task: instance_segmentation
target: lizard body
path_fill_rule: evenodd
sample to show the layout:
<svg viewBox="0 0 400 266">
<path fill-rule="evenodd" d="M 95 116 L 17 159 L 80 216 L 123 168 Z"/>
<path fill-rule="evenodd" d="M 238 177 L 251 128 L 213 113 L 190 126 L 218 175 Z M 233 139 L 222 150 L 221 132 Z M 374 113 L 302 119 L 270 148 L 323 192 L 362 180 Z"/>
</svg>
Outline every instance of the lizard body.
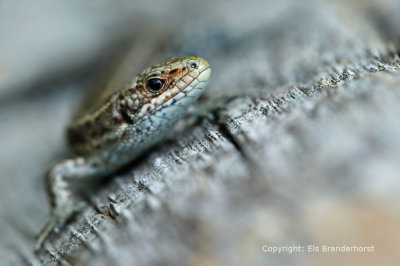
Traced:
<svg viewBox="0 0 400 266">
<path fill-rule="evenodd" d="M 72 196 L 69 186 L 71 181 L 93 177 L 100 177 L 109 175 L 136 158 L 167 135 L 195 100 L 199 97 L 206 87 L 211 74 L 211 70 L 207 61 L 199 57 L 191 56 L 169 58 L 160 64 L 145 70 L 124 87 L 110 95 L 96 106 L 85 110 L 77 115 L 69 124 L 67 128 L 67 141 L 75 157 L 56 163 L 48 172 L 46 178 L 51 207 L 50 216 L 40 231 L 36 247 L 40 248 L 49 233 L 66 221 L 78 207 Z"/>
</svg>

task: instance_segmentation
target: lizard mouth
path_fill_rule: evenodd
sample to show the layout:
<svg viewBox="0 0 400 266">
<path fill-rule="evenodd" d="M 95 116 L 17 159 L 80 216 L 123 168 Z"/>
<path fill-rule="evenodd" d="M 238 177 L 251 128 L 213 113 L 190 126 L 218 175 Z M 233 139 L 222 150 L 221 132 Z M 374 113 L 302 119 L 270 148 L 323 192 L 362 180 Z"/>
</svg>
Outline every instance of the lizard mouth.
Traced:
<svg viewBox="0 0 400 266">
<path fill-rule="evenodd" d="M 211 69 L 208 65 L 207 67 L 199 71 L 200 72 L 198 76 L 182 91 L 185 92 L 190 92 L 194 90 L 200 90 L 199 93 L 200 93 L 204 90 L 207 85 L 209 79 L 211 75 Z"/>
<path fill-rule="evenodd" d="M 195 61 L 197 65 L 197 69 L 196 69 L 192 72 L 198 72 L 197 77 L 193 77 L 190 73 L 187 74 L 191 76 L 194 78 L 193 79 L 182 92 L 192 95 L 190 94 L 199 94 L 198 96 L 201 94 L 207 85 L 207 84 L 212 72 L 209 64 L 205 59 L 198 57 L 194 61 Z M 196 96 L 194 95 L 191 97 Z"/>
<path fill-rule="evenodd" d="M 175 95 L 170 95 L 169 99 L 165 101 L 165 97 L 168 97 L 168 94 L 161 95 L 152 103 L 147 104 L 142 108 L 141 113 L 143 114 L 146 112 L 150 111 L 150 115 L 155 114 L 169 117 L 169 119 L 174 120 L 178 119 L 193 102 L 202 94 L 206 87 L 210 78 L 212 72 L 208 62 L 206 60 L 199 57 L 192 57 L 186 63 L 192 67 L 192 70 L 184 76 L 189 76 L 190 76 L 192 80 L 186 84 L 185 88 L 179 89 L 180 85 L 176 84 L 175 88 L 179 92 Z M 176 83 L 184 82 L 183 77 Z M 193 65 L 195 62 L 195 68 Z"/>
<path fill-rule="evenodd" d="M 212 72 L 210 67 L 207 61 L 203 59 L 200 60 L 200 65 L 198 69 L 199 73 L 196 78 L 193 79 L 186 87 L 186 88 L 179 93 L 168 102 L 167 105 L 171 104 L 175 104 L 182 107 L 187 107 L 199 97 L 203 92 L 207 86 L 209 80 Z"/>
</svg>

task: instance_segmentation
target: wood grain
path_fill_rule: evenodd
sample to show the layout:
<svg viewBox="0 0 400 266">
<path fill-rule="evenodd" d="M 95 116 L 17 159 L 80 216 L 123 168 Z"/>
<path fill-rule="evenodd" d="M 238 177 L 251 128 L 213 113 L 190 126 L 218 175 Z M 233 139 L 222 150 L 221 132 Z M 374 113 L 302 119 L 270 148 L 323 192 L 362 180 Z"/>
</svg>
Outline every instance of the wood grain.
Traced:
<svg viewBox="0 0 400 266">
<path fill-rule="evenodd" d="M 400 121 L 398 117 L 400 110 L 400 49 L 396 42 L 400 32 L 399 24 L 394 16 L 400 7 L 392 1 L 309 1 L 254 1 L 253 5 L 235 1 L 229 5 L 221 2 L 209 3 L 208 14 L 195 17 L 177 30 L 156 55 L 198 54 L 207 59 L 213 67 L 213 76 L 202 102 L 206 102 L 221 95 L 236 94 L 240 96 L 214 112 L 212 119 L 202 118 L 193 126 L 183 121 L 161 146 L 153 149 L 101 186 L 83 193 L 87 203 L 85 209 L 47 243 L 38 254 L 33 254 L 33 232 L 46 212 L 44 193 L 40 185 L 19 187 L 10 212 L 0 208 L 7 228 L 13 228 L 6 234 L 8 254 L 0 252 L 5 263 L 58 265 L 304 265 L 396 265 L 400 258 L 396 249 L 400 242 L 398 195 L 400 164 Z M 308 245 L 346 245 L 375 246 L 375 252 L 339 254 L 307 252 Z M 53 137 L 40 162 L 31 163 L 36 182 L 40 182 L 40 170 L 63 150 L 59 136 Z M 271 254 L 262 251 L 263 245 L 274 246 L 302 245 L 307 249 L 304 253 Z M 81 92 L 56 90 L 54 97 L 67 96 L 63 112 L 52 116 L 65 117 L 70 105 Z M 30 103 L 54 111 L 57 107 L 49 96 Z M 32 202 L 23 202 L 22 192 L 30 190 L 24 198 L 38 198 Z M 51 124 L 52 119 L 46 114 L 42 125 Z M 36 127 L 34 122 L 27 122 L 22 128 Z M 1 199 L 8 200 L 12 197 L 5 192 Z M 9 177 L 3 183 L 11 187 Z M 9 105 L 7 114 L 16 108 Z M 24 215 L 15 210 L 19 205 Z M 34 222 L 28 226 L 31 215 Z M 37 130 L 37 138 L 43 131 Z"/>
</svg>

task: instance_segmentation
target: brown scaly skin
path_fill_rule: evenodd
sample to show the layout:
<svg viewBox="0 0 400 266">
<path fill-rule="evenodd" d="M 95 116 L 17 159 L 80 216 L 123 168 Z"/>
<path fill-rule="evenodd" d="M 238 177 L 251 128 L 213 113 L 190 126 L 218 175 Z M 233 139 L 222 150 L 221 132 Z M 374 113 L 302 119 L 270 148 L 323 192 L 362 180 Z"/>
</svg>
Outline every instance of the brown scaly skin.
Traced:
<svg viewBox="0 0 400 266">
<path fill-rule="evenodd" d="M 205 89 L 209 79 L 211 72 L 208 62 L 200 57 L 188 56 L 171 58 L 144 71 L 119 91 L 109 96 L 105 102 L 99 102 L 97 107 L 79 115 L 69 123 L 67 130 L 68 143 L 75 157 L 59 162 L 49 170 L 46 177 L 51 207 L 50 215 L 39 233 L 36 249 L 40 248 L 49 234 L 57 228 L 63 225 L 73 212 L 80 208 L 80 202 L 74 201 L 69 186 L 70 181 L 95 177 L 103 177 L 109 175 L 128 163 L 165 137 L 186 111 Z"/>
</svg>

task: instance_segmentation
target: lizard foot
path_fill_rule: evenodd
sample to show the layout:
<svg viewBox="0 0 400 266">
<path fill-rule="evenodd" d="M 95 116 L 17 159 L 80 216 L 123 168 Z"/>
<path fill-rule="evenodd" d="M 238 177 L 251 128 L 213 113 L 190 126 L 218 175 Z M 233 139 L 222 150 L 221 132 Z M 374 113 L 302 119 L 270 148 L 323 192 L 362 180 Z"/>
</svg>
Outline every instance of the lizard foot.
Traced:
<svg viewBox="0 0 400 266">
<path fill-rule="evenodd" d="M 40 250 L 45 242 L 53 232 L 58 233 L 61 228 L 79 211 L 83 208 L 84 204 L 82 201 L 73 207 L 57 208 L 52 209 L 46 221 L 42 225 L 39 230 L 37 234 L 37 240 L 35 246 L 35 250 L 36 252 Z"/>
<path fill-rule="evenodd" d="M 240 96 L 236 94 L 229 94 L 227 95 L 221 95 L 221 96 L 206 100 L 195 105 L 191 107 L 185 117 L 186 120 L 189 125 L 194 125 L 198 120 L 202 119 L 215 120 L 215 113 L 222 109 L 230 102 Z"/>
</svg>

